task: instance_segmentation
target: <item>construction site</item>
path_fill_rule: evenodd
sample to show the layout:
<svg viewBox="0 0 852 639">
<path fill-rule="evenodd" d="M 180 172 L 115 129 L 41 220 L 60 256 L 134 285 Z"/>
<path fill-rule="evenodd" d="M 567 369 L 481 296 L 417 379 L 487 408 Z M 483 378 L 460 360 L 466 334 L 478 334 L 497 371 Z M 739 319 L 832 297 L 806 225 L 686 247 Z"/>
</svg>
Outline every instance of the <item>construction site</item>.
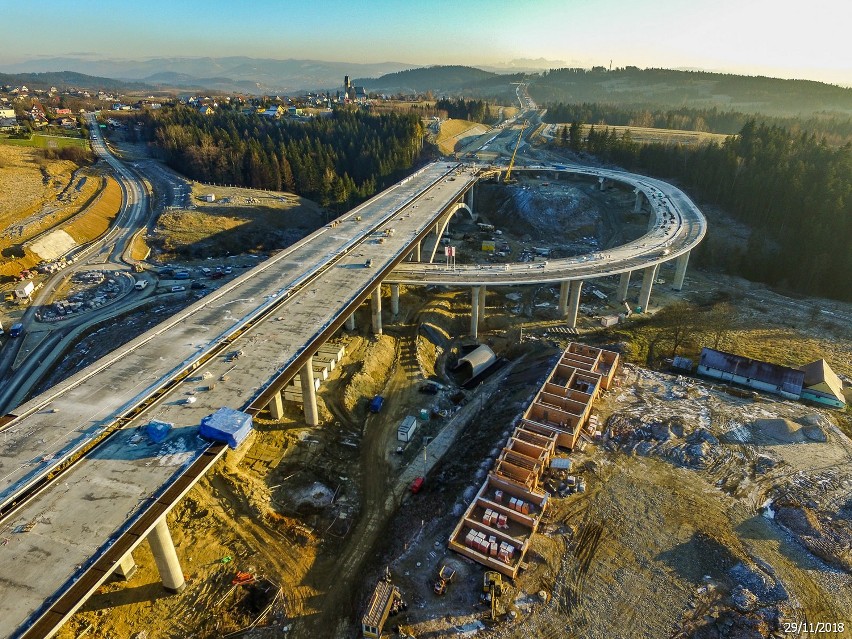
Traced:
<svg viewBox="0 0 852 639">
<path fill-rule="evenodd" d="M 56 635 L 147 639 L 195 637 L 572 637 L 781 637 L 787 624 L 807 619 L 849 624 L 852 457 L 849 414 L 759 394 L 733 392 L 727 384 L 650 368 L 640 347 L 653 339 L 654 324 L 616 300 L 617 277 L 599 279 L 582 294 L 578 327 L 569 329 L 558 313 L 559 286 L 490 287 L 483 297 L 479 339 L 470 339 L 471 292 L 457 288 L 400 286 L 398 314 L 387 314 L 382 336 L 371 334 L 369 308 L 359 308 L 354 329 L 340 330 L 312 361 L 320 425 L 305 425 L 299 377 L 254 420 L 254 430 L 190 491 L 167 517 L 188 586 L 178 595 L 164 592 L 148 545 L 137 548 L 135 575 L 106 582 Z M 514 185 L 480 185 L 477 221 L 454 217 L 445 238 L 459 247 L 460 263 L 532 262 L 602 250 L 642 235 L 648 219 L 633 212 L 633 194 L 573 178 L 553 182 L 522 174 Z M 769 341 L 796 345 L 797 366 L 825 356 L 845 379 L 852 374 L 849 324 L 831 319 L 852 316 L 852 309 L 837 303 L 830 316 L 813 322 L 812 301 L 794 300 L 696 268 L 683 293 L 664 287 L 668 272 L 658 275 L 655 308 L 685 300 L 711 306 L 720 286 L 735 293 L 743 323 L 729 334 L 727 348 L 758 349 Z M 186 304 L 193 291 L 171 291 L 181 282 L 162 272 L 157 285 L 164 293 L 150 310 L 101 327 L 44 384 L 49 385 Z M 94 270 L 63 290 L 68 301 L 50 308 L 52 322 L 130 293 L 122 277 Z M 176 212 L 155 229 L 153 264 L 203 280 L 214 263 L 177 257 L 168 226 L 186 220 Z M 198 246 L 214 251 L 204 231 L 221 212 L 199 203 L 190 217 Z M 766 299 L 785 308 L 783 323 L 767 338 Z M 187 402 L 222 380 L 191 377 L 184 382 Z M 223 272 L 253 262 L 243 256 L 222 259 Z M 237 348 L 224 354 L 236 366 L 244 355 Z M 695 334 L 693 350 L 711 337 Z M 269 238 L 258 221 L 251 232 Z"/>
</svg>

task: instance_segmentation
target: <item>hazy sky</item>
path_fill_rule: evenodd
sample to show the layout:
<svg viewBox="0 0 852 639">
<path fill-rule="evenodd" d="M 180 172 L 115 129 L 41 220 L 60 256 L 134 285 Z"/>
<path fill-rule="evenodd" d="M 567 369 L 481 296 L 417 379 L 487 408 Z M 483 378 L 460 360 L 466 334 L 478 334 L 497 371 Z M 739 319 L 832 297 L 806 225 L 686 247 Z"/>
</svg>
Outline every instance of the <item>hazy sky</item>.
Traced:
<svg viewBox="0 0 852 639">
<path fill-rule="evenodd" d="M 105 2 L 101 0 L 60 0 L 38 7 L 32 3 L 0 0 L 0 65 L 39 56 L 76 55 L 132 59 L 151 57 L 248 55 L 254 57 L 315 59 L 360 62 L 398 61 L 419 65 L 447 63 L 481 65 L 504 63 L 517 58 L 545 58 L 573 66 L 601 65 L 679 68 L 688 67 L 784 77 L 799 77 L 852 85 L 852 1 L 848 0 L 467 0 L 252 0 L 144 0 L 140 2 Z"/>
</svg>

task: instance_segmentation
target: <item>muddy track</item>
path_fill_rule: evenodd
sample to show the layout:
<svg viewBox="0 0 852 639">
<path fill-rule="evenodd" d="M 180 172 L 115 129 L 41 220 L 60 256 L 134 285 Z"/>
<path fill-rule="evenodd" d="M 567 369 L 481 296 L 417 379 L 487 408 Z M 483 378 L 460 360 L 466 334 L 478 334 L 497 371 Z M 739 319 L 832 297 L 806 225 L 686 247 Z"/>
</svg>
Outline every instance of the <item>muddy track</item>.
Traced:
<svg viewBox="0 0 852 639">
<path fill-rule="evenodd" d="M 360 572 L 367 561 L 396 508 L 399 500 L 390 487 L 391 468 L 386 458 L 388 440 L 392 435 L 398 418 L 392 406 L 388 406 L 382 414 L 368 417 L 364 425 L 360 457 L 361 510 L 358 522 L 350 532 L 339 553 L 323 560 L 305 578 L 317 592 L 323 593 L 318 613 L 295 620 L 291 637 L 345 636 L 350 619 L 357 616 L 357 596 L 365 576 Z M 415 342 L 416 325 L 401 327 L 395 361 L 384 395 L 396 398 L 410 391 L 412 380 L 419 372 L 416 359 Z M 343 417 L 345 410 L 331 402 L 328 409 L 342 422 L 358 427 L 349 417 Z M 393 402 L 403 406 L 409 402 Z"/>
</svg>

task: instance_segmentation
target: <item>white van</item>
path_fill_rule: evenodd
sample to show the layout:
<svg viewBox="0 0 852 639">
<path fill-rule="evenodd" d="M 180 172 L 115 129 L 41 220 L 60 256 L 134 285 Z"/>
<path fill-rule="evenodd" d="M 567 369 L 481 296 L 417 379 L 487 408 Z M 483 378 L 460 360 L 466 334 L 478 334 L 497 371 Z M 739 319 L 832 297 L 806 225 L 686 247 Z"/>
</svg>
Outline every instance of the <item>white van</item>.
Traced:
<svg viewBox="0 0 852 639">
<path fill-rule="evenodd" d="M 134 286 L 135 290 L 140 290 L 140 291 L 146 288 L 148 284 L 148 280 L 139 280 L 137 281 L 136 281 Z"/>
</svg>

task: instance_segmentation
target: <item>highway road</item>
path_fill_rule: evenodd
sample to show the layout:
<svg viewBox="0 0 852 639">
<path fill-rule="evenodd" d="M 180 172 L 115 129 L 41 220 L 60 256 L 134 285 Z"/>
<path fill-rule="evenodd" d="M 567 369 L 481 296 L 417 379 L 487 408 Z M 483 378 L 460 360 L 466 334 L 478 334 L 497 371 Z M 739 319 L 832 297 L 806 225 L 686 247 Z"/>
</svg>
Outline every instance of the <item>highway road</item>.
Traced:
<svg viewBox="0 0 852 639">
<path fill-rule="evenodd" d="M 25 339 L 9 340 L 0 355 L 0 414 L 8 410 L 36 384 L 43 374 L 63 353 L 59 350 L 54 351 L 53 347 L 80 327 L 97 321 L 97 317 L 111 314 L 115 310 L 107 306 L 55 324 L 40 323 L 35 318 L 38 309 L 50 303 L 56 289 L 77 271 L 87 268 L 87 264 L 100 263 L 125 264 L 124 255 L 134 234 L 147 223 L 151 215 L 148 192 L 139 177 L 109 152 L 94 114 L 89 114 L 89 122 L 92 150 L 101 159 L 108 163 L 122 190 L 122 206 L 116 220 L 105 235 L 93 243 L 76 248 L 68 257 L 72 264 L 48 278 L 36 294 L 22 318 L 26 331 L 42 330 L 50 331 L 50 335 L 35 349 L 31 352 L 17 370 L 11 370 Z"/>
<path fill-rule="evenodd" d="M 474 172 L 456 171 L 456 165 L 436 162 L 340 218 L 340 225 L 324 228 L 278 254 L 113 353 L 15 410 L 20 417 L 5 427 L 0 444 L 0 505 L 8 508 L 73 453 L 114 427 L 124 428 L 62 475 L 60 480 L 5 516 L 1 523 L 9 542 L 0 546 L 0 560 L 5 576 L 0 582 L 0 637 L 15 635 L 17 629 L 45 613 L 54 595 L 85 575 L 131 523 L 142 516 L 151 496 L 160 494 L 210 446 L 195 435 L 200 419 L 223 406 L 241 409 L 251 406 L 275 380 L 295 375 L 303 358 L 321 345 L 359 303 L 359 294 L 372 288 L 410 251 L 410 246 L 476 178 Z M 173 434 L 157 447 L 135 430 L 152 418 L 176 424 Z M 213 391 L 199 392 L 198 384 L 169 382 L 202 361 L 193 374 L 209 373 L 217 382 Z M 138 419 L 124 419 L 133 409 L 166 388 Z M 383 227 L 396 229 L 381 245 L 377 243 Z M 239 350 L 242 355 L 233 363 L 226 355 Z M 189 395 L 198 400 L 192 404 L 182 403 Z"/>
<path fill-rule="evenodd" d="M 449 270 L 444 263 L 404 263 L 399 265 L 388 278 L 389 282 L 411 284 L 480 285 L 512 285 L 536 283 L 550 283 L 597 278 L 637 270 L 671 260 L 689 251 L 701 241 L 706 233 L 706 220 L 698 208 L 680 189 L 663 181 L 619 170 L 564 164 L 559 169 L 552 167 L 515 167 L 514 171 L 530 171 L 553 174 L 569 173 L 617 181 L 642 191 L 650 204 L 656 222 L 647 234 L 626 245 L 590 254 L 542 262 L 489 265 L 459 265 Z"/>
</svg>

